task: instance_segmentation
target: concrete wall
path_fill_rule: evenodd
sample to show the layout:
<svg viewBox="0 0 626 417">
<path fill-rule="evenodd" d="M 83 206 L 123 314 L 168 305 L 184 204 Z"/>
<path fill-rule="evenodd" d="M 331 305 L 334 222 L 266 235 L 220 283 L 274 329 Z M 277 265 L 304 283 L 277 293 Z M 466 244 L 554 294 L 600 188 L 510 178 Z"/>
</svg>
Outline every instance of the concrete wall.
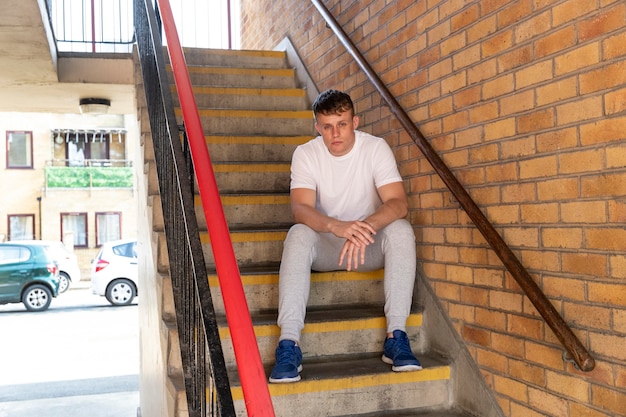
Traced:
<svg viewBox="0 0 626 417">
<path fill-rule="evenodd" d="M 168 354 L 172 350 L 168 330 L 164 320 L 164 314 L 175 318 L 170 281 L 167 276 L 168 266 L 161 261 L 167 258 L 167 248 L 160 244 L 159 235 L 163 233 L 164 228 L 152 140 L 143 84 L 137 54 L 134 54 L 135 66 L 136 100 L 140 139 L 135 145 L 135 153 L 139 157 L 136 166 L 138 205 L 138 222 L 139 268 L 142 272 L 139 277 L 139 287 L 143 289 L 139 306 L 139 314 L 141 357 L 140 366 L 140 400 L 141 417 L 186 416 L 176 406 L 186 407 L 186 402 L 177 400 L 179 396 L 185 401 L 184 390 L 180 387 L 182 394 L 178 393 L 168 377 L 172 369 Z"/>
<path fill-rule="evenodd" d="M 242 47 L 248 49 L 272 49 L 288 35 L 320 91 L 333 87 L 348 91 L 354 99 L 365 131 L 385 137 L 394 149 L 411 200 L 411 217 L 419 244 L 418 255 L 422 269 L 508 416 L 626 416 L 626 252 L 626 166 L 626 3 L 615 0 L 426 1 L 332 0 L 324 2 L 402 105 L 596 359 L 596 370 L 584 374 L 562 358 L 562 347 L 422 155 L 396 121 L 369 82 L 309 2 L 285 0 L 242 0 Z"/>
</svg>

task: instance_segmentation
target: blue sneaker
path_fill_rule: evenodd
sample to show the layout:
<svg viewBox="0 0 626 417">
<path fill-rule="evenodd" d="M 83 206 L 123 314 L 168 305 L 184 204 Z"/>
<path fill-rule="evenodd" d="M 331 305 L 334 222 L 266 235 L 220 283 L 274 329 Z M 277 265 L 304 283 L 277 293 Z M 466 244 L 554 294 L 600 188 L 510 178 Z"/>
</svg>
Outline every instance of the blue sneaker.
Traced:
<svg viewBox="0 0 626 417">
<path fill-rule="evenodd" d="M 302 370 L 302 353 L 300 348 L 293 340 L 281 340 L 277 346 L 275 355 L 276 361 L 268 382 L 276 383 L 298 382 L 301 378 L 299 374 Z"/>
<path fill-rule="evenodd" d="M 404 331 L 396 330 L 393 333 L 393 338 L 387 337 L 384 343 L 384 352 L 382 357 L 382 361 L 392 365 L 392 370 L 396 372 L 414 371 L 421 370 L 422 367 L 418 359 L 412 353 L 407 335 Z"/>
</svg>

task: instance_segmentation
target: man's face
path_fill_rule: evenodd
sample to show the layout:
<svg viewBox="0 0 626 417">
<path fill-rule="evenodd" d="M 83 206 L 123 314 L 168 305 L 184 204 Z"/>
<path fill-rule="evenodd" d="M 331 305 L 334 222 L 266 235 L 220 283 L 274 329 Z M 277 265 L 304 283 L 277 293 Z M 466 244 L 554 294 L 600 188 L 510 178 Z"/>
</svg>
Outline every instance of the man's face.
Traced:
<svg viewBox="0 0 626 417">
<path fill-rule="evenodd" d="M 315 125 L 316 129 L 323 138 L 324 143 L 333 156 L 342 156 L 348 153 L 354 145 L 355 141 L 355 130 L 358 126 L 358 116 L 353 116 L 349 110 L 343 113 L 326 115 L 322 114 L 316 114 L 316 121 Z"/>
</svg>

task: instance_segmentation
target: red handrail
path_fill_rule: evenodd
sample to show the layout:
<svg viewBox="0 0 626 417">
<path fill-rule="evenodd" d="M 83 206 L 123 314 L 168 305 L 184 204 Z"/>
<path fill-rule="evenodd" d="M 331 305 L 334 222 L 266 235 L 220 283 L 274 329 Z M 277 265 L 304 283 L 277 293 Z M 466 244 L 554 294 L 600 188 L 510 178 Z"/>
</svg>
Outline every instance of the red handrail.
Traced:
<svg viewBox="0 0 626 417">
<path fill-rule="evenodd" d="M 185 59 L 177 32 L 170 5 L 168 0 L 158 0 L 164 30 L 167 40 L 169 53 L 186 129 L 202 203 L 212 247 L 236 360 L 248 416 L 266 416 L 271 417 L 275 415 L 249 311 L 245 297 L 242 283 L 222 205 L 195 98 L 192 88 Z"/>
</svg>

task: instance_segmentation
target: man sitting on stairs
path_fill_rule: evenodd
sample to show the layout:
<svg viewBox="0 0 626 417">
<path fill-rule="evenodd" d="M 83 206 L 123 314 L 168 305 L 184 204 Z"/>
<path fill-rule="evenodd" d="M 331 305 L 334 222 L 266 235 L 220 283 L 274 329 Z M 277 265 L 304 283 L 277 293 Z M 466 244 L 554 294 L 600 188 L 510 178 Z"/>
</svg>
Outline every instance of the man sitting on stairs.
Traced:
<svg viewBox="0 0 626 417">
<path fill-rule="evenodd" d="M 415 238 L 411 225 L 405 218 L 408 212 L 408 201 L 393 153 L 385 140 L 357 130 L 359 119 L 354 113 L 354 106 L 349 94 L 335 90 L 329 90 L 320 94 L 313 105 L 316 129 L 320 136 L 298 147 L 293 154 L 291 170 L 291 205 L 296 224 L 291 227 L 285 240 L 279 275 L 279 305 L 278 324 L 282 332 L 276 352 L 276 362 L 268 381 L 275 383 L 299 381 L 302 368 L 302 353 L 299 345 L 300 335 L 303 328 L 309 294 L 311 270 L 320 271 L 351 270 L 359 268 L 368 271 L 384 268 L 384 309 L 387 325 L 382 361 L 392 365 L 393 372 L 421 370 L 420 363 L 412 352 L 406 332 L 406 322 L 410 312 L 415 278 L 416 262 Z"/>
</svg>

